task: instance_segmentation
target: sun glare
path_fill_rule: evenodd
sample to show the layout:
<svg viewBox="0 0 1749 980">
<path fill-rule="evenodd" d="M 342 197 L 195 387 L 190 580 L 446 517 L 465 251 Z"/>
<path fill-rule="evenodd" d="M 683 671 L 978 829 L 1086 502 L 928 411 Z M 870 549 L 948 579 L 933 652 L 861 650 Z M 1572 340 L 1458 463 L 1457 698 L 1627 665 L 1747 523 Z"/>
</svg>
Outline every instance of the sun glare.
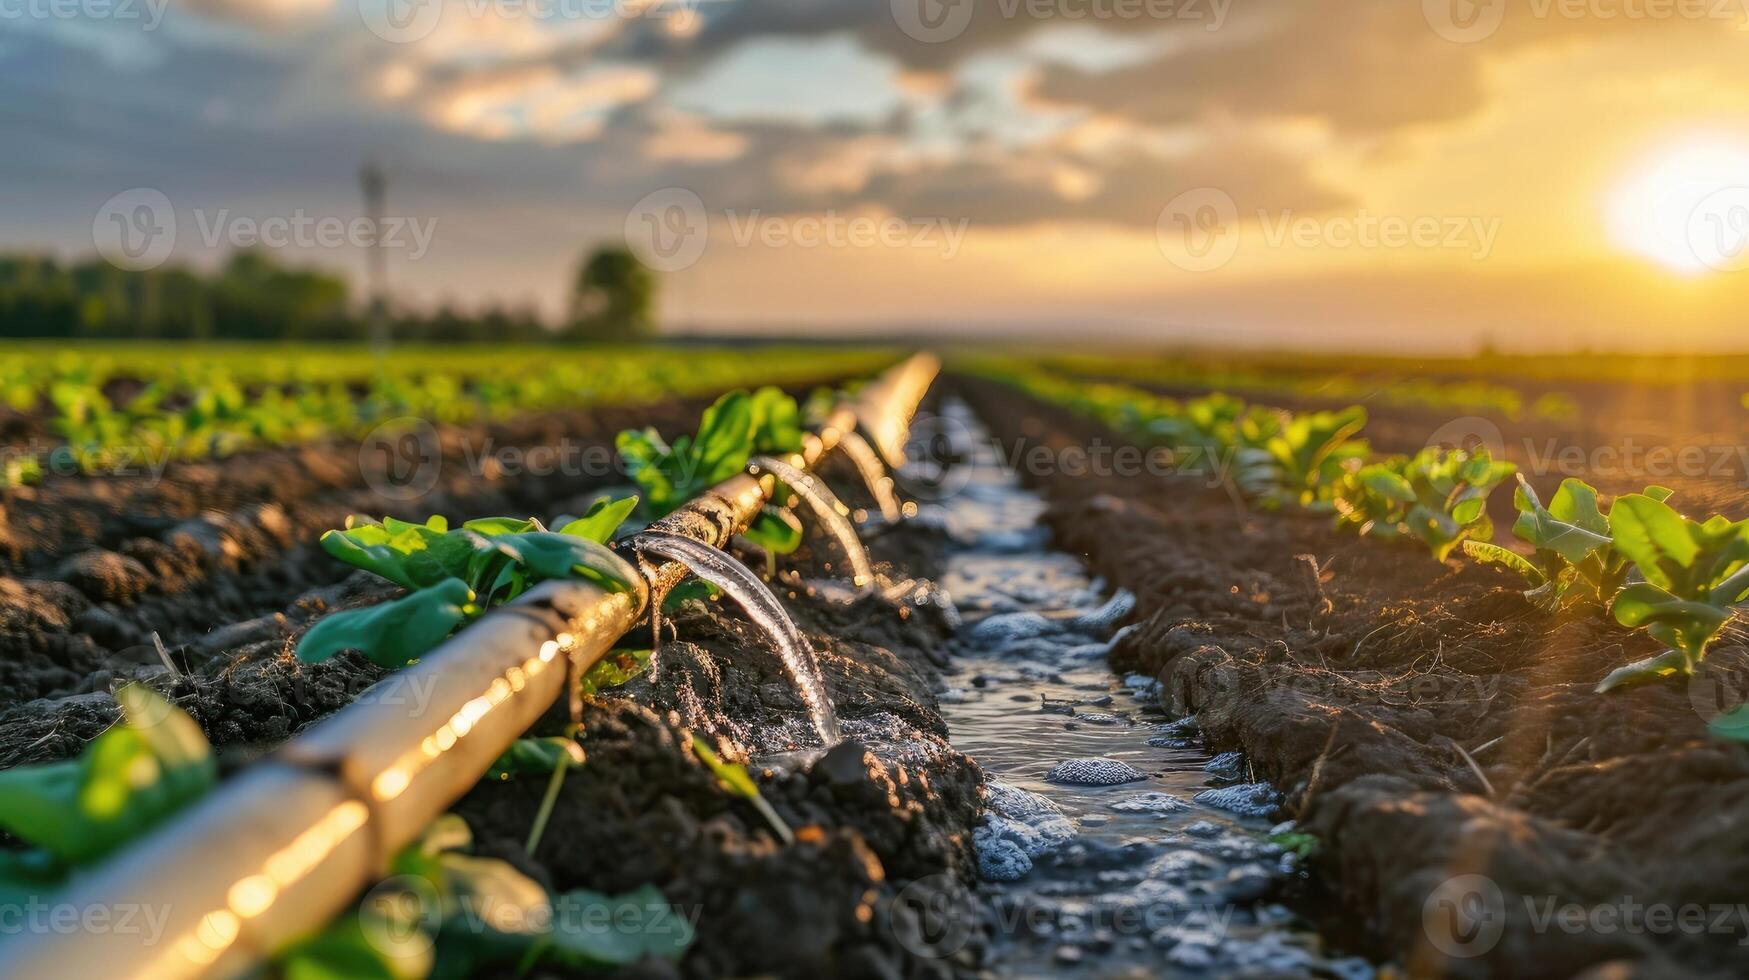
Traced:
<svg viewBox="0 0 1749 980">
<path fill-rule="evenodd" d="M 1616 187 L 1609 200 L 1608 227 L 1612 241 L 1623 250 L 1654 261 L 1683 275 L 1698 276 L 1711 271 L 1729 271 L 1749 263 L 1749 146 L 1749 142 L 1707 138 L 1672 146 L 1648 157 Z"/>
</svg>

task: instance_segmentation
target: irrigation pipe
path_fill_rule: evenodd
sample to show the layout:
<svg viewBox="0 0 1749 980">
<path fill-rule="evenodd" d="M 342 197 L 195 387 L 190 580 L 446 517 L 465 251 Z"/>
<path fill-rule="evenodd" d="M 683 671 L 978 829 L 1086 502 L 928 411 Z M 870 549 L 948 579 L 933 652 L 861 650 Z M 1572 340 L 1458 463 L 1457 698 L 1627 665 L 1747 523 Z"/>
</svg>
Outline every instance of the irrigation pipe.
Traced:
<svg viewBox="0 0 1749 980">
<path fill-rule="evenodd" d="M 631 592 L 613 594 L 584 581 L 549 581 L 487 614 L 416 663 L 387 677 L 342 709 L 74 882 L 51 907 L 78 910 L 78 922 L 104 926 L 20 933 L 0 948 L 0 974 L 57 980 L 80 976 L 168 978 L 227 976 L 244 971 L 287 943 L 321 928 L 386 872 L 387 860 L 482 778 L 493 761 L 564 693 L 569 672 L 586 670 L 643 616 L 650 592 L 641 581 Z M 860 425 L 895 460 L 912 414 L 940 368 L 936 358 L 920 353 L 881 374 L 805 440 L 795 464 L 809 469 Z M 721 547 L 753 519 L 775 488 L 772 477 L 743 474 L 722 482 L 653 526 Z M 685 566 L 665 562 L 653 576 L 658 593 L 685 578 Z"/>
</svg>

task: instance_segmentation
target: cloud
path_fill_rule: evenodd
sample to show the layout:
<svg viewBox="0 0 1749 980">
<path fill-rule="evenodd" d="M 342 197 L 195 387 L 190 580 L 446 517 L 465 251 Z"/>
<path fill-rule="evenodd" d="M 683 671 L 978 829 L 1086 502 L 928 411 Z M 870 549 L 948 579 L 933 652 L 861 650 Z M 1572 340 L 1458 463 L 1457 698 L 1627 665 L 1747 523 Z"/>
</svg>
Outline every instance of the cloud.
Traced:
<svg viewBox="0 0 1749 980">
<path fill-rule="evenodd" d="M 270 27 L 283 26 L 297 21 L 313 19 L 329 12 L 334 6 L 336 0 L 174 0 L 177 6 L 215 20 L 235 21 L 258 27 Z"/>
</svg>

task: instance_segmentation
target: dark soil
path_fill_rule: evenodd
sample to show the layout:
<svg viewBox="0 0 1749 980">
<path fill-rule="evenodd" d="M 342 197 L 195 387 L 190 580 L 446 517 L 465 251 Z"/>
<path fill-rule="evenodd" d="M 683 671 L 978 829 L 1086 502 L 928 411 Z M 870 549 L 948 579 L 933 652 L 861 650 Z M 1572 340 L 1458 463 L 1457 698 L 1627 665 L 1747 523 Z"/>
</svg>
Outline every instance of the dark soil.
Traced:
<svg viewBox="0 0 1749 980">
<path fill-rule="evenodd" d="M 387 594 L 381 581 L 338 562 L 316 545 L 316 538 L 354 513 L 422 520 L 434 512 L 459 519 L 498 514 L 518 516 L 581 512 L 593 494 L 625 482 L 614 468 L 583 460 L 609 459 L 614 433 L 630 425 L 653 424 L 668 431 L 692 426 L 707 400 L 693 398 L 657 406 L 555 413 L 487 427 L 439 429 L 443 450 L 435 484 L 425 494 L 383 497 L 379 460 L 351 445 L 310 446 L 172 466 L 162 482 L 143 477 L 62 479 L 16 492 L 7 509 L 11 574 L 0 577 L 0 767 L 64 757 L 113 718 L 114 704 L 104 693 L 120 680 L 166 681 L 174 664 L 184 693 L 200 695 L 191 709 L 217 743 L 276 741 L 344 703 L 378 676 L 369 664 L 304 669 L 288 656 L 293 636 L 329 609 L 379 600 Z M 502 465 L 537 447 L 563 446 L 577 464 L 531 480 Z M 337 693 L 289 697 L 299 690 L 337 687 Z"/>
<path fill-rule="evenodd" d="M 820 756 L 804 706 L 766 639 L 720 604 L 695 603 L 671 622 L 682 639 L 665 644 L 658 684 L 645 677 L 584 707 L 586 764 L 568 776 L 546 834 L 524 869 L 554 890 L 585 888 L 612 894 L 652 882 L 680 910 L 697 916 L 697 939 L 676 972 L 683 976 L 886 977 L 952 976 L 976 962 L 977 944 L 935 949 L 950 924 L 923 919 L 934 909 L 964 908 L 976 871 L 969 829 L 979 816 L 981 775 L 972 761 L 951 748 L 932 691 L 947 633 L 926 611 L 869 597 L 847 606 L 796 589 L 783 598 L 814 647 L 848 738 Z M 545 790 L 545 778 L 477 786 L 456 808 L 474 828 L 477 852 L 518 855 Z M 751 763 L 763 795 L 797 836 L 787 847 L 751 804 L 725 790 L 692 752 L 690 734 L 704 735 L 725 759 Z M 876 554 L 914 554 L 928 543 L 898 532 Z M 558 732 L 566 719 L 554 715 L 542 727 Z M 797 751 L 777 765 L 758 759 Z"/>
<path fill-rule="evenodd" d="M 1052 499 L 1051 523 L 1063 549 L 1080 554 L 1106 581 L 1137 593 L 1139 627 L 1116 648 L 1113 667 L 1159 675 L 1169 711 L 1195 717 L 1212 750 L 1242 749 L 1254 770 L 1286 792 L 1285 812 L 1321 841 L 1314 865 L 1328 885 L 1311 906 L 1338 939 L 1420 976 L 1743 976 L 1749 968 L 1749 920 L 1740 907 L 1749 875 L 1749 747 L 1709 738 L 1704 725 L 1749 675 L 1749 647 L 1740 628 L 1714 646 L 1706 677 L 1597 697 L 1590 689 L 1611 668 L 1654 652 L 1655 643 L 1595 616 L 1558 619 L 1540 613 L 1492 568 L 1431 561 L 1424 551 L 1338 535 L 1324 521 L 1300 515 L 1239 514 L 1231 497 L 1193 478 L 1022 474 Z M 988 383 L 965 381 L 960 386 L 1008 448 L 1124 443 L 1113 433 Z M 1457 900 L 1488 921 L 1480 932 L 1453 936 L 1441 899 Z M 1622 908 L 1637 919 L 1619 925 L 1605 917 Z"/>
<path fill-rule="evenodd" d="M 521 851 L 547 779 L 482 783 L 455 807 L 471 823 L 478 853 L 506 858 L 555 890 L 582 888 L 617 894 L 650 883 L 697 922 L 697 940 L 681 964 L 642 963 L 631 975 L 916 977 L 953 975 L 977 960 L 977 941 L 935 952 L 939 938 L 955 934 L 930 911 L 964 908 L 976 871 L 969 830 L 979 815 L 981 776 L 973 762 L 951 748 L 933 694 L 947 635 L 936 608 L 867 597 L 846 605 L 843 588 L 802 578 L 844 564 L 834 545 L 811 534 L 776 586 L 816 650 L 848 740 L 821 755 L 802 702 L 768 642 L 727 602 L 691 604 L 669 620 L 659 683 L 643 678 L 584 707 L 586 764 L 569 773 L 551 823 L 532 858 Z M 335 561 L 310 542 L 351 513 L 465 517 L 581 510 L 593 493 L 621 481 L 615 474 L 527 480 L 466 467 L 460 440 L 493 438 L 497 445 L 608 444 L 625 425 L 692 426 L 702 401 L 660 407 L 575 413 L 481 431 L 444 432 L 444 471 L 436 489 L 399 504 L 373 494 L 354 448 L 308 448 L 175 468 L 168 482 L 65 481 L 12 500 L 11 576 L 0 578 L 0 767 L 69 758 L 116 719 L 113 685 L 124 680 L 146 681 L 193 715 L 232 771 L 349 702 L 385 672 L 351 653 L 311 666 L 290 656 L 295 637 L 325 611 L 389 598 L 395 588 Z M 897 579 L 933 573 L 943 545 L 939 532 L 913 524 L 868 535 L 877 565 Z M 746 762 L 797 841 L 786 846 L 750 803 L 727 791 L 693 754 L 692 733 L 707 737 L 726 761 Z M 852 507 L 869 504 L 851 474 L 828 463 L 827 477 Z M 569 720 L 560 705 L 534 731 L 557 734 Z"/>
</svg>

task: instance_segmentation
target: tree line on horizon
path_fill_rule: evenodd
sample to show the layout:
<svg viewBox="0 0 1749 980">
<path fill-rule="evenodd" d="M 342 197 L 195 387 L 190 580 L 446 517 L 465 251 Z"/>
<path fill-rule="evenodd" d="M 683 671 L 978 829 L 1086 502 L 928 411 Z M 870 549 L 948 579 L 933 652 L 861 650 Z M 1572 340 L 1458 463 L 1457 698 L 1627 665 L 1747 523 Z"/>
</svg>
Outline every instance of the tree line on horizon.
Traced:
<svg viewBox="0 0 1749 980">
<path fill-rule="evenodd" d="M 210 274 L 180 264 L 140 271 L 124 270 L 97 256 L 68 263 L 49 255 L 30 253 L 0 254 L 0 339 L 81 339 L 324 342 L 364 341 L 371 336 L 372 316 L 367 303 L 355 302 L 348 280 L 331 272 L 282 264 L 263 250 L 239 250 Z M 653 272 L 624 247 L 599 247 L 581 263 L 569 293 L 569 316 L 553 325 L 532 309 L 489 306 L 470 312 L 446 305 L 428 313 L 390 308 L 385 314 L 391 339 L 404 343 L 600 342 L 633 340 L 653 334 L 657 284 Z"/>
</svg>

